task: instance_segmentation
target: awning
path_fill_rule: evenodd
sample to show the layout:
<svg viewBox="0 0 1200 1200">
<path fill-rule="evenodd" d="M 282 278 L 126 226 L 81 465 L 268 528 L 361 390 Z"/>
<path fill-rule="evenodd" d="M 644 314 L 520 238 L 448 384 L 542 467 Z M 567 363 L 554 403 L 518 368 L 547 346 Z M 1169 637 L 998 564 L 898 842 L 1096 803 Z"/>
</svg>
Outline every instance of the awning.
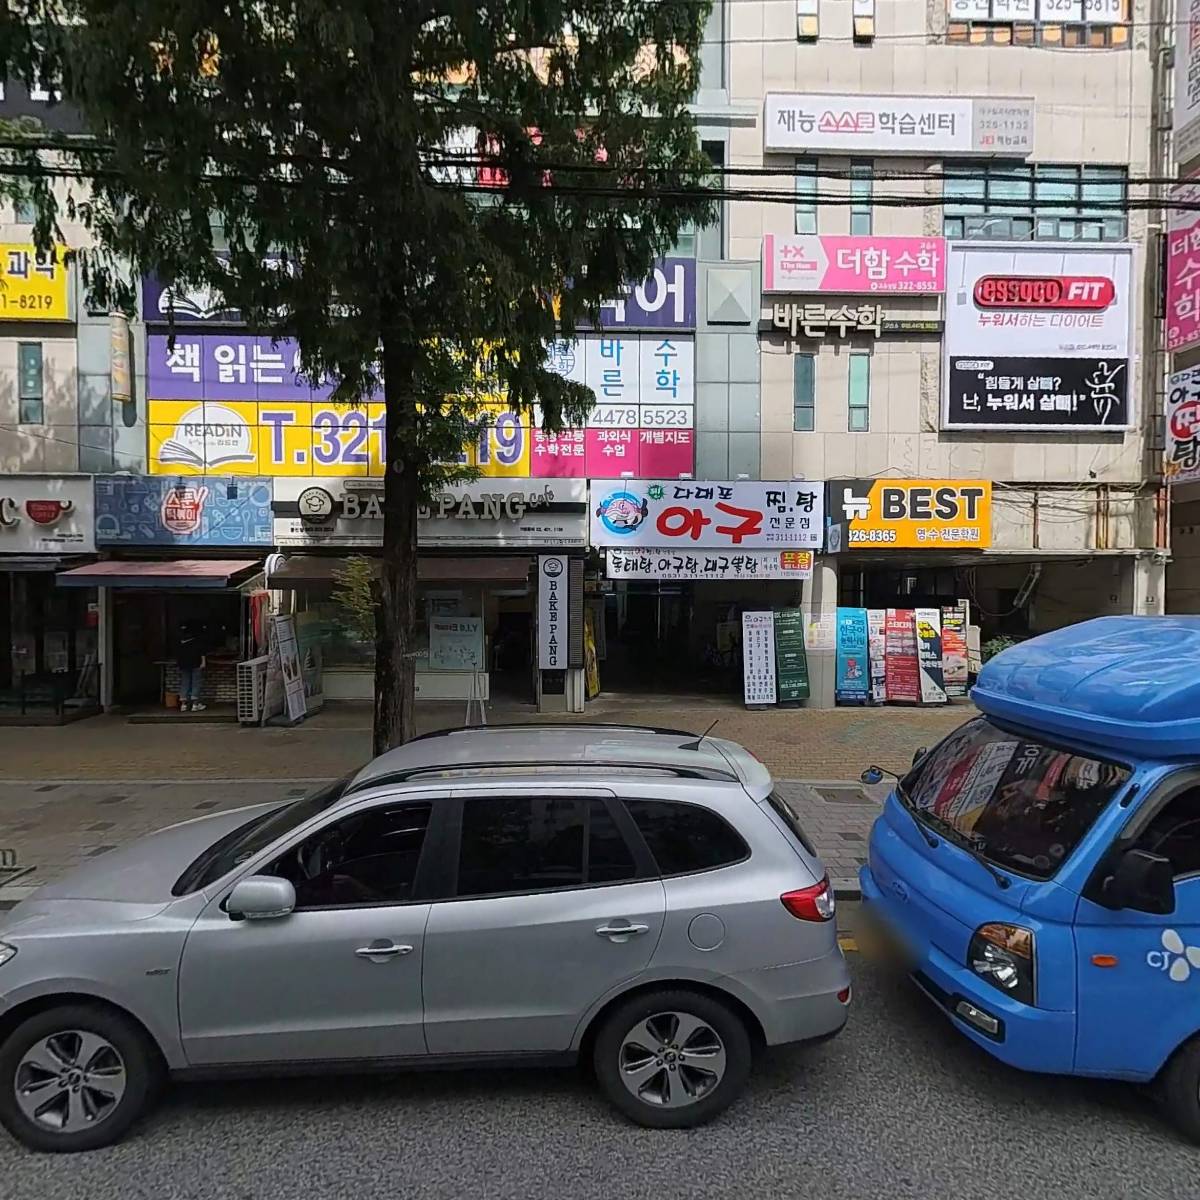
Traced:
<svg viewBox="0 0 1200 1200">
<path fill-rule="evenodd" d="M 59 573 L 56 581 L 59 586 L 91 587 L 197 589 L 220 590 L 230 586 L 236 578 L 261 567 L 261 560 L 180 559 L 164 561 L 127 561 L 111 560 L 98 562 Z"/>
<path fill-rule="evenodd" d="M 527 582 L 532 562 L 528 556 L 512 557 L 444 557 L 423 557 L 418 559 L 418 581 L 424 583 L 472 582 L 518 584 Z M 267 587 L 286 589 L 305 585 L 334 583 L 348 561 L 346 557 L 309 555 L 294 555 L 287 558 L 271 572 L 267 580 Z M 377 574 L 380 560 L 372 556 L 369 560 Z"/>
<path fill-rule="evenodd" d="M 2 555 L 0 559 L 0 571 L 9 572 L 54 572 L 62 569 L 73 561 L 77 561 L 79 556 L 61 555 L 36 556 L 28 555 Z"/>
</svg>

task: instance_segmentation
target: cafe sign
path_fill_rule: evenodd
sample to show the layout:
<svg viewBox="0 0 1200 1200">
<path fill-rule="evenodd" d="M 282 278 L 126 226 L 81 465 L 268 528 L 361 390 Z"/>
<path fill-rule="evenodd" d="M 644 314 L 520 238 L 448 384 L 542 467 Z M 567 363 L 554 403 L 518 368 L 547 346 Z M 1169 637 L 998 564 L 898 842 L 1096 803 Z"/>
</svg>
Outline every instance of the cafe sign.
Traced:
<svg viewBox="0 0 1200 1200">
<path fill-rule="evenodd" d="M 419 511 L 418 537 L 421 547 L 491 548 L 582 547 L 586 544 L 586 482 L 577 479 L 527 480 L 486 480 L 454 485 L 438 493 Z M 274 540 L 280 546 L 378 547 L 382 544 L 384 509 L 384 481 L 354 478 L 313 480 L 275 478 L 272 504 Z"/>
<path fill-rule="evenodd" d="M 5 553 L 36 554 L 87 553 L 95 550 L 93 487 L 91 476 L 30 476 L 13 475 L 0 482 L 0 561 Z"/>
</svg>

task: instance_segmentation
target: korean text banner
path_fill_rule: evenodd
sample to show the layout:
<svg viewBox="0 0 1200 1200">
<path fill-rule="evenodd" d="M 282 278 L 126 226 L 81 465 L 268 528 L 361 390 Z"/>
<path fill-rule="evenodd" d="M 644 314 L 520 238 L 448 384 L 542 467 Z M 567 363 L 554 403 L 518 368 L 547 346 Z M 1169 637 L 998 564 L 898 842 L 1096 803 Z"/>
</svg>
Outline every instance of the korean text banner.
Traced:
<svg viewBox="0 0 1200 1200">
<path fill-rule="evenodd" d="M 0 319 L 11 321 L 64 321 L 70 319 L 68 281 L 68 269 L 64 261 L 65 246 L 59 245 L 40 259 L 34 245 L 22 243 L 0 243 Z"/>
<path fill-rule="evenodd" d="M 824 513 L 824 485 L 816 482 L 692 481 L 636 479 L 592 480 L 590 487 L 590 542 L 594 547 L 649 548 L 660 552 L 702 549 L 752 550 L 759 549 L 820 549 L 823 539 Z"/>
<path fill-rule="evenodd" d="M 1033 148 L 1033 101 L 1026 99 L 979 99 L 948 97 L 768 93 L 764 114 L 764 150 L 809 153 L 817 151 L 867 151 L 923 155 L 932 153 L 1029 155 Z"/>
<path fill-rule="evenodd" d="M 1128 425 L 1129 383 L 1126 360 L 1079 359 L 1031 359 L 1016 357 L 950 358 L 946 423 L 952 427 L 1033 428 L 1121 428 Z"/>
<path fill-rule="evenodd" d="M 606 553 L 606 576 L 612 579 L 725 580 L 784 579 L 803 580 L 811 578 L 814 554 L 808 550 L 713 552 L 650 549 L 626 549 L 611 548 Z"/>
<path fill-rule="evenodd" d="M 1185 483 L 1200 479 L 1200 367 L 1174 373 L 1170 376 L 1167 393 L 1165 423 L 1164 474 L 1166 481 L 1171 484 Z"/>
<path fill-rule="evenodd" d="M 835 695 L 838 702 L 864 704 L 868 701 L 870 693 L 870 665 L 867 609 L 862 608 L 838 607 L 837 614 Z"/>
<path fill-rule="evenodd" d="M 832 524 L 844 526 L 843 550 L 900 548 L 905 549 L 935 548 L 984 549 L 991 545 L 991 482 L 983 480 L 842 479 L 828 482 L 827 507 Z"/>
<path fill-rule="evenodd" d="M 207 546 L 267 546 L 272 544 L 271 482 L 262 478 L 199 477 L 187 480 L 136 476 L 100 476 L 95 478 L 96 534 L 98 546 L 202 545 Z"/>
<path fill-rule="evenodd" d="M 1173 157 L 1182 166 L 1200 154 L 1200 0 L 1181 0 L 1176 10 L 1177 26 L 1175 39 L 1173 141 Z"/>
<path fill-rule="evenodd" d="M 330 385 L 312 386 L 297 370 L 295 344 L 238 334 L 180 334 L 169 354 L 166 336 L 150 336 L 148 424 L 151 474 L 235 473 L 280 476 L 382 476 L 386 423 L 381 395 L 358 408 L 329 402 Z M 592 388 L 597 400 L 584 427 L 551 434 L 541 431 L 541 412 L 517 414 L 496 398 L 488 427 L 460 458 L 490 478 L 578 478 L 622 475 L 679 477 L 694 470 L 694 341 L 690 334 L 596 335 L 552 344 L 549 367 Z"/>
<path fill-rule="evenodd" d="M 1178 351 L 1200 343 L 1200 208 L 1186 209 L 1173 208 L 1168 211 L 1167 226 L 1165 318 L 1166 322 L 1166 348 L 1170 351 Z M 1175 202 L 1200 203 L 1200 181 L 1192 180 L 1172 190 L 1171 197 Z"/>
<path fill-rule="evenodd" d="M 1128 378 L 1131 347 L 1131 246 L 1065 247 L 1061 245 L 1021 246 L 951 242 L 948 257 L 942 428 L 1029 430 L 1123 429 L 1133 426 L 1132 395 Z"/>
<path fill-rule="evenodd" d="M 768 234 L 762 239 L 762 293 L 837 293 L 841 294 L 900 293 L 942 293 L 945 285 L 945 240 L 940 238 L 823 235 L 784 237 Z"/>
</svg>

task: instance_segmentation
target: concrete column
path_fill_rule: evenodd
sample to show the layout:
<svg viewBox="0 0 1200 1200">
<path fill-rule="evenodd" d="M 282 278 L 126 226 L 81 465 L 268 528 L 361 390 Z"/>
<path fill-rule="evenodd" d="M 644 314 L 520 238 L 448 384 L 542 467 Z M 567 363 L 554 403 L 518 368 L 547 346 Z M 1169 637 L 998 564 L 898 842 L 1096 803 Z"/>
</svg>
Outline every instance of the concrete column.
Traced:
<svg viewBox="0 0 1200 1200">
<path fill-rule="evenodd" d="M 1132 560 L 1132 612 L 1141 615 L 1162 615 L 1165 611 L 1166 565 L 1165 556 L 1157 553 L 1142 553 Z"/>
<path fill-rule="evenodd" d="M 815 561 L 812 578 L 806 586 L 806 597 L 803 605 L 810 635 L 816 626 L 817 636 L 808 638 L 807 655 L 810 683 L 810 698 L 804 707 L 816 709 L 831 709 L 835 707 L 836 668 L 836 611 L 838 603 L 839 573 L 838 559 L 833 556 L 818 556 Z"/>
</svg>

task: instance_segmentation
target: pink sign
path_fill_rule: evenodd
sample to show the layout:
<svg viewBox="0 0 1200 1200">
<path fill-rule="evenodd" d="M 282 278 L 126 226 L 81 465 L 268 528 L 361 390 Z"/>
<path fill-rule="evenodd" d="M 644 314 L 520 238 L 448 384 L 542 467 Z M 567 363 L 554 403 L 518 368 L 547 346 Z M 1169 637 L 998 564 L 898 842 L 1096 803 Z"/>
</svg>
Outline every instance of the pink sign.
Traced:
<svg viewBox="0 0 1200 1200">
<path fill-rule="evenodd" d="M 555 436 L 536 429 L 532 430 L 530 472 L 532 478 L 596 477 L 615 478 L 622 476 L 672 478 L 694 472 L 694 432 L 690 429 L 623 429 L 567 430 Z"/>
<path fill-rule="evenodd" d="M 1200 342 L 1200 211 L 1172 209 L 1168 214 L 1166 279 L 1166 347 L 1168 351 L 1179 351 Z M 1200 186 L 1194 183 L 1174 189 L 1172 195 L 1175 200 L 1200 201 Z"/>
<path fill-rule="evenodd" d="M 851 294 L 892 293 L 941 294 L 945 289 L 945 240 L 941 238 L 818 235 L 785 237 L 768 234 L 763 237 L 762 254 L 763 293 L 800 293 L 813 292 Z"/>
</svg>

